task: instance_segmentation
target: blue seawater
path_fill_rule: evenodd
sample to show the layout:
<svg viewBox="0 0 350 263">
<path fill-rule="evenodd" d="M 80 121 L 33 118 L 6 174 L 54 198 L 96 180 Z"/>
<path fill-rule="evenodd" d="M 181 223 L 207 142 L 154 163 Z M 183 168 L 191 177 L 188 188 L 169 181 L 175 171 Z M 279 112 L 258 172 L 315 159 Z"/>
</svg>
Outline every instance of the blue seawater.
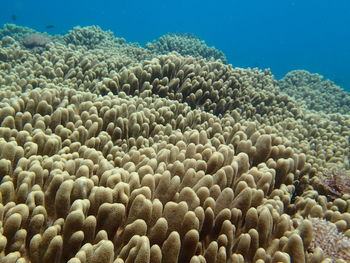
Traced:
<svg viewBox="0 0 350 263">
<path fill-rule="evenodd" d="M 190 1 L 186 0 L 171 1 L 161 0 L 139 1 L 116 1 L 109 0 L 93 1 L 89 0 L 81 1 L 14 0 L 1 2 L 0 25 L 7 23 L 12 23 L 33 28 L 39 31 L 46 31 L 51 34 L 64 33 L 76 26 L 98 25 L 104 29 L 112 30 L 117 37 L 124 37 L 127 41 L 138 42 L 144 44 L 170 32 L 183 33 L 187 32 L 196 35 L 205 41 L 210 46 L 214 46 L 223 51 L 232 65 L 240 67 L 249 67 L 270 68 L 277 78 L 281 78 L 289 71 L 296 69 L 305 69 L 311 72 L 323 75 L 350 92 L 350 1 L 346 0 L 290 0 L 248 0 L 244 1 L 230 0 L 220 1 L 194 0 Z M 53 25 L 53 28 L 46 28 L 47 25 Z"/>
</svg>

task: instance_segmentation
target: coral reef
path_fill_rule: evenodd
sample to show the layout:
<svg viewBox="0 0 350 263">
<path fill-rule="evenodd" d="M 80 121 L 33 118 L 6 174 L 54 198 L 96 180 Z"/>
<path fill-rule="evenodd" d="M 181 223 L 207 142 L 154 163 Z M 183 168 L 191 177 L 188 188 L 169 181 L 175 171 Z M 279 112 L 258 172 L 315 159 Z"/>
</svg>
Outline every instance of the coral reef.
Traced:
<svg viewBox="0 0 350 263">
<path fill-rule="evenodd" d="M 205 42 L 197 37 L 193 35 L 186 33 L 182 34 L 178 33 L 170 33 L 160 37 L 159 39 L 153 41 L 146 44 L 146 48 L 147 48 L 159 54 L 166 54 L 174 51 L 184 56 L 202 57 L 209 60 L 220 60 L 224 63 L 227 63 L 227 60 L 225 56 L 222 51 L 215 49 L 217 48 L 207 46 Z"/>
<path fill-rule="evenodd" d="M 17 41 L 22 42 L 25 38 L 27 35 L 32 34 L 39 33 L 33 29 L 26 27 L 20 26 L 13 24 L 4 24 L 2 28 L 0 30 L 0 39 L 4 38 L 5 37 L 10 37 L 16 40 Z"/>
<path fill-rule="evenodd" d="M 25 47 L 30 48 L 44 47 L 45 45 L 51 41 L 51 39 L 45 35 L 43 34 L 34 33 L 26 36 L 22 42 Z"/>
<path fill-rule="evenodd" d="M 318 187 L 320 192 L 324 192 L 327 196 L 334 199 L 340 197 L 345 194 L 350 194 L 350 170 L 346 170 L 343 168 L 335 167 L 331 167 L 320 173 L 317 177 L 313 178 L 315 182 L 314 182 Z"/>
<path fill-rule="evenodd" d="M 349 114 L 350 110 L 350 94 L 340 87 L 336 85 L 330 80 L 325 80 L 324 77 L 318 74 L 313 74 L 304 70 L 295 70 L 286 74 L 278 83 L 281 89 L 289 95 L 297 100 L 307 108 L 311 110 L 320 111 L 327 113 L 336 113 Z"/>
<path fill-rule="evenodd" d="M 310 169 L 305 163 L 305 156 L 294 154 L 292 150 L 284 147 L 276 136 L 265 134 L 247 134 L 253 141 L 253 145 L 240 146 L 238 138 L 245 133 L 245 126 L 237 125 L 233 118 L 220 119 L 211 114 L 191 109 L 187 105 L 164 99 L 148 97 L 146 93 L 134 98 L 121 92 L 118 97 L 112 96 L 102 97 L 65 88 L 35 89 L 21 95 L 16 100 L 4 99 L 1 104 L 1 172 L 2 181 L 0 192 L 2 197 L 4 230 L 1 238 L 6 241 L 3 252 L 9 257 L 17 250 L 22 256 L 28 252 L 31 262 L 50 261 L 58 257 L 64 261 L 74 258 L 88 257 L 94 250 L 94 246 L 107 246 L 103 253 L 108 254 L 107 263 L 114 257 L 127 261 L 136 261 L 137 253 L 143 253 L 142 262 L 148 262 L 147 258 L 161 258 L 173 253 L 172 262 L 189 262 L 191 258 L 201 256 L 205 258 L 219 257 L 225 260 L 240 258 L 249 261 L 256 257 L 274 257 L 277 252 L 268 252 L 272 239 L 281 241 L 281 253 L 289 250 L 283 239 L 291 235 L 292 225 L 288 215 L 283 213 L 290 207 L 289 195 L 293 190 L 293 180 L 301 178 Z M 232 144 L 240 147 L 236 152 Z"/>
<path fill-rule="evenodd" d="M 121 38 L 115 38 L 115 37 L 112 31 L 106 31 L 102 30 L 99 26 L 91 26 L 81 27 L 79 26 L 75 27 L 66 34 L 61 37 L 65 44 L 71 44 L 79 46 L 85 46 L 88 48 L 95 48 L 103 45 L 107 46 L 112 44 L 117 43 L 121 44 L 125 42 L 125 39 Z"/>
<path fill-rule="evenodd" d="M 15 43 L 9 46 L 6 42 L 0 53 L 6 60 L 0 71 L 0 84 L 19 92 L 38 87 L 44 87 L 48 84 L 66 86 L 83 91 L 88 90 L 92 92 L 104 95 L 111 92 L 117 95 L 121 90 L 130 95 L 137 95 L 148 89 L 151 94 L 188 103 L 194 109 L 204 110 L 219 116 L 230 114 L 237 119 L 249 120 L 257 125 L 268 125 L 272 127 L 273 131 L 285 139 L 285 143 L 302 153 L 307 153 L 307 161 L 313 163 L 318 169 L 332 163 L 340 165 L 348 163 L 347 159 L 349 144 L 348 140 L 350 123 L 349 117 L 339 114 L 329 115 L 316 114 L 300 109 L 298 104 L 286 95 L 280 92 L 271 73 L 267 70 L 233 68 L 218 62 L 208 62 L 201 58 L 183 57 L 176 55 L 161 56 L 152 60 L 152 54 L 133 45 L 126 44 L 89 50 L 84 47 L 68 47 L 56 42 L 48 43 L 49 49 L 42 54 L 34 54 L 24 51 Z M 22 78 L 17 78 L 19 71 Z"/>
<path fill-rule="evenodd" d="M 310 218 L 313 230 L 313 233 L 311 245 L 311 249 L 314 251 L 321 248 L 326 256 L 334 260 L 341 259 L 347 260 L 345 261 L 350 263 L 350 238 L 339 232 L 335 224 L 329 222 L 323 219 L 315 218 Z"/>
<path fill-rule="evenodd" d="M 15 39 L 7 36 L 0 41 L 0 258 L 6 262 L 60 263 L 187 262 L 217 263 L 226 262 L 346 262 L 348 258 L 348 239 L 350 235 L 350 195 L 348 189 L 337 186 L 341 194 L 328 198 L 327 182 L 321 179 L 334 164 L 344 169 L 348 163 L 350 115 L 318 113 L 299 107 L 299 102 L 280 90 L 270 70 L 233 68 L 220 62 L 176 54 L 157 56 L 152 52 L 130 43 L 117 43 L 114 37 L 101 37 L 101 42 L 85 42 L 84 34 L 78 29 L 76 44 L 66 44 L 60 37 L 47 44 L 44 51 L 38 53 L 24 47 Z M 328 231 L 336 246 L 330 248 L 314 234 Z M 337 185 L 347 182 L 336 179 Z"/>
<path fill-rule="evenodd" d="M 248 120 L 255 123 L 255 126 L 264 125 L 270 125 L 273 131 L 285 139 L 285 143 L 302 152 L 307 153 L 308 161 L 314 164 L 317 168 L 326 166 L 330 163 L 341 165 L 346 164 L 349 145 L 348 137 L 350 133 L 350 121 L 349 116 L 338 114 L 330 115 L 313 113 L 299 108 L 297 103 L 279 90 L 271 73 L 267 70 L 232 68 L 219 62 L 208 62 L 203 59 L 189 57 L 183 58 L 176 55 L 158 57 L 150 61 L 145 61 L 140 65 L 130 67 L 103 80 L 101 84 L 91 87 L 90 91 L 106 94 L 110 91 L 117 95 L 120 90 L 132 95 L 137 95 L 141 92 L 147 90 L 159 96 L 188 103 L 194 109 L 201 109 L 219 116 L 229 114 L 238 119 Z"/>
</svg>

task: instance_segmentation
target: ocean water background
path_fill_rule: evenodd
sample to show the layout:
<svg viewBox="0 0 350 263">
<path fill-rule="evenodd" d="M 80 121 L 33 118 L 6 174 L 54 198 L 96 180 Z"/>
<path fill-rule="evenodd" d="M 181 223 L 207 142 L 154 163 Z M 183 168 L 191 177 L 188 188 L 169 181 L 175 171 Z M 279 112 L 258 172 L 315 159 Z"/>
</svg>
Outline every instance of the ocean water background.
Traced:
<svg viewBox="0 0 350 263">
<path fill-rule="evenodd" d="M 187 1 L 183 0 L 173 1 L 160 0 L 140 1 L 114 1 L 110 0 L 92 1 L 76 1 L 15 0 L 1 2 L 0 24 L 9 23 L 30 27 L 42 32 L 47 32 L 51 34 L 64 34 L 75 26 L 98 25 L 106 30 L 112 30 L 117 37 L 122 37 L 131 42 L 138 42 L 143 45 L 167 33 L 192 33 L 206 41 L 207 45 L 215 47 L 223 51 L 232 65 L 240 67 L 249 67 L 270 68 L 277 78 L 281 78 L 289 71 L 297 69 L 305 69 L 313 73 L 319 73 L 332 80 L 346 90 L 350 91 L 350 0 L 293 0 L 268 0 L 264 1 L 254 0 L 239 1 L 233 0 L 218 1 L 198 0 Z M 55 25 L 50 29 L 44 28 L 48 25 Z"/>
</svg>

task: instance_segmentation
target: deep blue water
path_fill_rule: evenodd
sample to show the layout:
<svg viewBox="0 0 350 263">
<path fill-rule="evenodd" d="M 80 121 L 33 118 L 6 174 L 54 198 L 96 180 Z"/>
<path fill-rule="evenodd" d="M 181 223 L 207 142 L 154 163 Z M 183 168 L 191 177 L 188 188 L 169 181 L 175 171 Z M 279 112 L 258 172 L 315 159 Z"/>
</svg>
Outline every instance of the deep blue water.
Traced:
<svg viewBox="0 0 350 263">
<path fill-rule="evenodd" d="M 169 32 L 188 33 L 194 34 L 205 40 L 209 46 L 214 46 L 224 52 L 233 66 L 248 67 L 270 68 L 278 79 L 290 70 L 299 69 L 305 69 L 315 73 L 319 73 L 332 80 L 344 88 L 350 91 L 350 0 L 264 0 L 237 0 L 213 1 L 202 0 L 186 1 L 182 0 L 174 1 L 159 0 L 155 1 L 114 1 L 110 0 L 92 1 L 87 0 L 83 1 L 12 0 L 1 2 L 0 23 L 15 23 L 19 25 L 31 27 L 39 31 L 47 31 L 52 34 L 59 33 L 64 33 L 75 26 L 99 25 L 104 29 L 111 29 L 117 37 L 123 37 L 128 41 L 138 42 L 143 44 Z M 47 24 L 55 25 L 53 29 L 44 29 Z M 12 15 L 16 15 L 16 21 L 11 20 Z"/>
</svg>

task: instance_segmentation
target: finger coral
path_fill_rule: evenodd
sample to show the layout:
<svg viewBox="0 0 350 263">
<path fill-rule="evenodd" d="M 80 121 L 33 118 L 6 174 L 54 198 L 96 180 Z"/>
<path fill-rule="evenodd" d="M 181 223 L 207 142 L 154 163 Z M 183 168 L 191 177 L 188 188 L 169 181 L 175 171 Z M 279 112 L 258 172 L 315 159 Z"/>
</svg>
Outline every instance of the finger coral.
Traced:
<svg viewBox="0 0 350 263">
<path fill-rule="evenodd" d="M 220 59 L 223 63 L 227 63 L 227 59 L 223 53 L 215 48 L 207 46 L 205 42 L 194 35 L 186 33 L 182 34 L 180 33 L 170 33 L 160 37 L 159 39 L 153 41 L 146 44 L 146 48 L 155 52 L 159 54 L 164 54 L 175 51 L 184 56 L 202 57 L 211 60 L 216 60 Z"/>
<path fill-rule="evenodd" d="M 234 129 L 234 120 L 229 118 L 219 119 L 211 114 L 192 110 L 187 105 L 162 99 L 128 97 L 122 93 L 117 97 L 100 97 L 67 89 L 51 89 L 33 90 L 19 97 L 17 102 L 21 105 L 16 111 L 11 105 L 12 101 L 3 99 L 1 111 L 2 115 L 1 134 L 2 181 L 0 189 L 3 207 L 3 238 L 6 242 L 1 253 L 9 258 L 17 250 L 22 258 L 27 255 L 32 262 L 80 260 L 85 257 L 85 262 L 95 262 L 93 254 L 100 253 L 99 262 L 109 262 L 113 260 L 149 262 L 150 258 L 158 258 L 165 262 L 165 258 L 172 253 L 171 262 L 190 262 L 193 257 L 214 258 L 233 260 L 236 256 L 252 261 L 259 248 L 266 250 L 265 257 L 274 257 L 268 251 L 271 240 L 281 241 L 294 228 L 284 211 L 290 204 L 288 196 L 293 190 L 292 182 L 304 168 L 303 157 L 295 154 L 275 143 L 276 137 L 266 134 L 256 140 L 256 153 L 250 156 L 242 150 L 237 154 L 231 145 L 238 134 L 243 132 L 239 126 Z M 18 114 L 29 116 L 20 122 L 16 122 Z M 263 150 L 260 141 L 269 144 L 270 150 Z M 278 216 L 284 216 L 286 220 L 279 222 Z M 142 250 L 143 257 L 137 259 Z"/>
<path fill-rule="evenodd" d="M 348 114 L 350 110 L 350 97 L 348 93 L 331 81 L 318 74 L 314 74 L 304 70 L 295 70 L 286 74 L 278 83 L 281 89 L 288 94 L 296 99 L 301 103 L 305 105 L 305 107 L 311 110 L 319 111 L 329 113 L 337 113 Z"/>
<path fill-rule="evenodd" d="M 124 43 L 125 39 L 118 38 L 120 39 L 115 38 L 112 31 L 104 31 L 98 26 L 90 26 L 82 27 L 76 26 L 61 38 L 67 45 L 71 44 L 76 45 L 85 46 L 88 48 L 94 48 L 98 47 L 102 45 L 110 45 L 116 43 Z"/>
<path fill-rule="evenodd" d="M 302 157 L 292 153 L 271 157 L 271 151 L 264 151 L 250 157 L 245 152 L 236 153 L 231 145 L 235 136 L 225 136 L 242 132 L 239 127 L 233 128 L 234 121 L 228 118 L 221 121 L 212 115 L 192 110 L 184 104 L 171 102 L 163 99 L 132 98 L 120 93 L 120 97 L 98 97 L 88 93 L 80 93 L 67 89 L 40 90 L 36 89 L 20 96 L 17 101 L 21 106 L 16 111 L 11 105 L 14 101 L 2 100 L 1 145 L 1 162 L 2 180 L 0 190 L 3 207 L 3 239 L 7 241 L 2 251 L 7 258 L 18 250 L 22 258 L 28 253 L 31 262 L 79 260 L 85 253 L 86 262 L 96 262 L 86 254 L 95 254 L 102 249 L 104 263 L 113 260 L 135 261 L 139 250 L 146 255 L 140 262 L 148 262 L 147 258 L 162 257 L 172 252 L 174 262 L 188 262 L 196 255 L 208 256 L 213 253 L 227 260 L 236 253 L 251 261 L 259 247 L 267 249 L 272 238 L 280 239 L 293 228 L 288 218 L 281 226 L 273 218 L 283 214 L 284 208 L 290 205 L 287 196 L 292 190 L 293 175 L 280 172 L 285 160 L 289 170 L 294 170 L 297 175 L 303 168 Z M 261 135 L 273 150 L 275 138 L 271 135 Z M 280 200 L 274 200 L 273 186 L 280 188 Z M 249 166 L 256 158 L 260 159 L 259 166 Z M 18 114 L 29 116 L 16 123 Z M 281 229 L 277 234 L 271 231 L 276 227 Z M 215 129 L 210 129 L 210 123 L 216 123 Z M 262 163 L 266 159 L 270 159 L 269 165 Z"/>
<path fill-rule="evenodd" d="M 23 49 L 15 39 L 6 38 L 1 41 L 0 55 L 4 58 L 0 67 L 0 257 L 5 262 L 109 263 L 138 262 L 319 262 L 336 259 L 340 262 L 347 260 L 346 254 L 338 251 L 336 257 L 314 240 L 318 220 L 329 222 L 345 235 L 350 235 L 350 195 L 346 193 L 329 200 L 317 187 L 319 173 L 331 165 L 343 162 L 348 140 L 348 116 L 340 115 L 332 119 L 327 114 L 316 118 L 305 109 L 300 109 L 295 101 L 279 91 L 272 74 L 267 70 L 233 68 L 218 61 L 207 61 L 202 58 L 184 57 L 175 54 L 153 57 L 149 51 L 127 44 L 98 44 L 93 49 L 63 44 L 56 40 L 47 44 L 47 49 L 41 53 Z"/>
</svg>

